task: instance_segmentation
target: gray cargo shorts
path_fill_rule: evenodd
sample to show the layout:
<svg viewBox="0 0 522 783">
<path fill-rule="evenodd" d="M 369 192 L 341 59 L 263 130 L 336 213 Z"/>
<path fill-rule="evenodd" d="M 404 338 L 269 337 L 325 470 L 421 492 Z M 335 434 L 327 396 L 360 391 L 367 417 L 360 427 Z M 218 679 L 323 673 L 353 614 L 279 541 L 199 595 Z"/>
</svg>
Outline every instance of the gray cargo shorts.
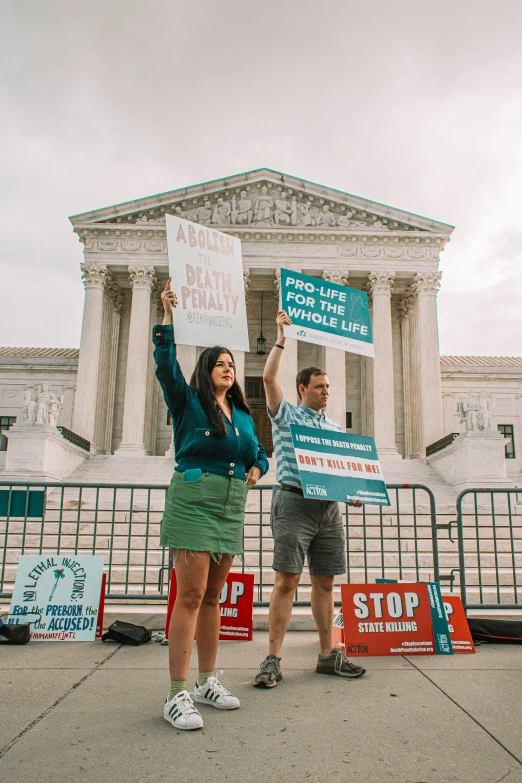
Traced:
<svg viewBox="0 0 522 783">
<path fill-rule="evenodd" d="M 306 499 L 301 495 L 290 491 L 278 489 L 273 496 L 270 519 L 274 542 L 274 558 L 272 566 L 274 570 L 292 573 L 302 573 L 306 556 L 310 575 L 321 576 L 343 575 L 346 571 L 346 557 L 345 534 L 338 502 L 334 501 L 325 501 Z"/>
</svg>

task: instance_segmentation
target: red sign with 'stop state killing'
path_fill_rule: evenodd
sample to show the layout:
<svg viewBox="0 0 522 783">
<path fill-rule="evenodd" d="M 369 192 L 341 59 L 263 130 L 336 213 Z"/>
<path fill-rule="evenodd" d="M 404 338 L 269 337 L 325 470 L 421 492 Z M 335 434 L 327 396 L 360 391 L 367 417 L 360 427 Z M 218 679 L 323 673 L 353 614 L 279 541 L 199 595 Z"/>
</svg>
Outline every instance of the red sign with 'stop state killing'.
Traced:
<svg viewBox="0 0 522 783">
<path fill-rule="evenodd" d="M 397 584 L 358 584 L 341 586 L 345 651 L 347 655 L 384 656 L 395 655 L 436 654 L 428 588 L 426 584 L 419 583 Z"/>
<path fill-rule="evenodd" d="M 221 619 L 219 640 L 234 640 L 251 641 L 253 634 L 253 609 L 254 575 L 230 572 L 221 593 L 220 600 L 220 609 Z M 166 633 L 167 639 L 171 615 L 175 600 L 177 589 L 175 569 L 172 569 L 171 574 L 166 625 Z"/>
</svg>

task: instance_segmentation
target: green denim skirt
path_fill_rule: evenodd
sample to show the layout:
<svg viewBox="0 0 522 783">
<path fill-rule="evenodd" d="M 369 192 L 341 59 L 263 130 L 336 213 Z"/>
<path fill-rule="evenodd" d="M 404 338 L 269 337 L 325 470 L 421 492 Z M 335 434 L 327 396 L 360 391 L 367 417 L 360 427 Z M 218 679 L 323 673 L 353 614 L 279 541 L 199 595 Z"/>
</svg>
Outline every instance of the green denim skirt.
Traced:
<svg viewBox="0 0 522 783">
<path fill-rule="evenodd" d="M 247 496 L 247 486 L 245 481 L 212 473 L 203 473 L 200 479 L 193 482 L 185 482 L 183 473 L 175 471 L 166 494 L 164 513 L 161 526 L 160 545 L 179 550 L 204 551 L 217 555 L 243 555 L 244 551 L 243 537 L 244 515 Z"/>
</svg>

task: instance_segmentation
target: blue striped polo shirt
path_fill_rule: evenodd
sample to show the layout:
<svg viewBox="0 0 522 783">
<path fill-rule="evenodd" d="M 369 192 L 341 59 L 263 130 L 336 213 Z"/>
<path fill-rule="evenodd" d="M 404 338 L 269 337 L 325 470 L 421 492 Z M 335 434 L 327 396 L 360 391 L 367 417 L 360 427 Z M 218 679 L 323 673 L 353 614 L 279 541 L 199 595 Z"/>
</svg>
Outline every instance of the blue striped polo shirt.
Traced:
<svg viewBox="0 0 522 783">
<path fill-rule="evenodd" d="M 276 461 L 276 477 L 278 482 L 292 485 L 302 488 L 289 425 L 294 424 L 328 430 L 343 431 L 339 424 L 325 415 L 324 411 L 320 414 L 302 404 L 298 407 L 288 402 L 283 397 L 278 412 L 273 418 L 268 410 L 272 423 L 272 430 L 274 450 Z"/>
</svg>

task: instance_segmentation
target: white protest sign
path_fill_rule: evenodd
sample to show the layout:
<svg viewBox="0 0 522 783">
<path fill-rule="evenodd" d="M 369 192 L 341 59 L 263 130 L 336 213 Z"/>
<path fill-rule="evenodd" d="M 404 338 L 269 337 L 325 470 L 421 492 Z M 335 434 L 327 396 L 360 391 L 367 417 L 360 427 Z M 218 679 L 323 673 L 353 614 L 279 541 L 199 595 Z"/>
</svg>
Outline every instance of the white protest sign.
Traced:
<svg viewBox="0 0 522 783">
<path fill-rule="evenodd" d="M 21 555 L 7 624 L 31 623 L 31 640 L 42 641 L 95 641 L 104 560 L 102 555 L 68 555 L 47 554 L 43 555 Z"/>
<path fill-rule="evenodd" d="M 242 259 L 240 240 L 209 227 L 202 226 L 172 215 L 166 215 L 166 221 L 170 275 L 172 279 L 171 287 L 178 297 L 178 305 L 174 312 L 175 339 L 178 344 L 205 346 L 222 345 L 233 350 L 249 351 L 249 346 Z"/>
</svg>

